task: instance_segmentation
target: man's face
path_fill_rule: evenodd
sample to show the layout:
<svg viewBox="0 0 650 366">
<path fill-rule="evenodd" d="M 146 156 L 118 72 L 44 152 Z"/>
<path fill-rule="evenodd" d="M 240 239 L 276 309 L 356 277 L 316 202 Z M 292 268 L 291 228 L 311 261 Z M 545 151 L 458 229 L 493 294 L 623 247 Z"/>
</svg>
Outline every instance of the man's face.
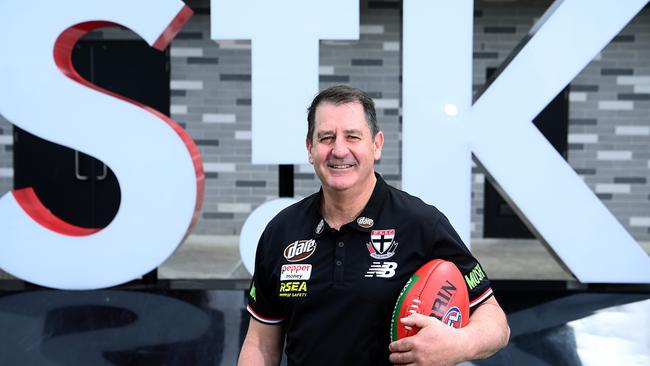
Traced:
<svg viewBox="0 0 650 366">
<path fill-rule="evenodd" d="M 384 138 L 382 132 L 377 133 L 373 142 L 370 128 L 367 124 L 363 107 L 359 102 L 353 102 L 337 105 L 327 102 L 323 102 L 317 106 L 315 117 L 315 125 L 312 140 L 307 139 L 307 147 L 309 155 L 309 160 L 314 166 L 316 172 L 320 179 L 324 189 L 331 189 L 337 191 L 345 191 L 355 187 L 361 189 L 373 181 L 374 167 L 374 161 L 380 158 Z"/>
</svg>

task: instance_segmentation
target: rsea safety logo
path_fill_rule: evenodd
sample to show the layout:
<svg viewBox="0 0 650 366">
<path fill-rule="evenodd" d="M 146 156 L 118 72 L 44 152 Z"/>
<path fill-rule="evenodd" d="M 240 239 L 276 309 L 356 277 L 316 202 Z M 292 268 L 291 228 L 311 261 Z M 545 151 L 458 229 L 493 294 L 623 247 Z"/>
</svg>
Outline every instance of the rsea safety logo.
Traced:
<svg viewBox="0 0 650 366">
<path fill-rule="evenodd" d="M 279 297 L 307 297 L 307 282 L 303 281 L 291 281 L 289 282 L 281 282 L 280 285 Z"/>
<path fill-rule="evenodd" d="M 310 257 L 314 252 L 316 248 L 316 242 L 313 238 L 309 240 L 299 240 L 292 243 L 287 246 L 284 251 L 284 257 L 290 262 L 296 262 L 301 261 Z"/>
<path fill-rule="evenodd" d="M 482 269 L 478 263 L 472 270 L 469 274 L 464 276 L 466 282 L 470 290 L 472 290 L 486 277 Z"/>
</svg>

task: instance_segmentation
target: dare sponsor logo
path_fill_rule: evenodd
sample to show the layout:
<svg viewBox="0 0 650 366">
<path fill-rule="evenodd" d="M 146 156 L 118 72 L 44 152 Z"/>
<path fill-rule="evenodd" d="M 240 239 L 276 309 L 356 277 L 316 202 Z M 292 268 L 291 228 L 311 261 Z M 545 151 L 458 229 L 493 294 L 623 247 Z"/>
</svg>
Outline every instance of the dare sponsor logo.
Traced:
<svg viewBox="0 0 650 366">
<path fill-rule="evenodd" d="M 372 227 L 374 224 L 374 220 L 370 218 L 366 217 L 359 217 L 357 220 L 358 227 L 359 226 L 366 229 Z"/>
<path fill-rule="evenodd" d="M 307 297 L 307 282 L 303 281 L 292 281 L 288 282 L 280 282 L 279 297 Z"/>
<path fill-rule="evenodd" d="M 286 281 L 309 280 L 311 275 L 312 268 L 312 264 L 286 264 L 281 266 L 281 274 L 280 281 Z"/>
<path fill-rule="evenodd" d="M 284 251 L 284 257 L 290 262 L 298 262 L 308 258 L 313 254 L 316 248 L 316 242 L 313 238 L 309 240 L 299 240 L 292 243 L 287 246 Z"/>
</svg>

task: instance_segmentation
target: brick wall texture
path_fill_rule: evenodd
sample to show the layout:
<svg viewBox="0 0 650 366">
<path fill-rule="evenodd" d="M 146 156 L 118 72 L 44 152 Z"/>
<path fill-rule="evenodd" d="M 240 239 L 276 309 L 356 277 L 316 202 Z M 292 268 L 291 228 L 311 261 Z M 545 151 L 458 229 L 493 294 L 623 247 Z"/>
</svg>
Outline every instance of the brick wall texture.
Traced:
<svg viewBox="0 0 650 366">
<path fill-rule="evenodd" d="M 206 175 L 206 192 L 202 215 L 192 234 L 228 236 L 238 235 L 244 221 L 251 211 L 267 200 L 278 197 L 278 167 L 273 165 L 254 165 L 250 163 L 251 93 L 251 44 L 249 40 L 210 41 L 209 1 L 187 1 L 196 13 L 172 43 L 170 51 L 171 77 L 171 117 L 181 123 L 196 141 L 202 153 Z M 570 84 L 569 109 L 568 162 L 638 241 L 650 241 L 650 25 L 650 10 L 646 7 L 621 32 Z M 377 1 L 361 0 L 360 41 L 320 41 L 320 88 L 342 83 L 349 84 L 367 91 L 375 98 L 380 126 L 387 137 L 382 159 L 376 168 L 389 182 L 399 188 L 401 181 L 401 109 L 401 3 L 397 1 Z M 551 1 L 496 1 L 475 1 L 474 26 L 474 89 L 479 90 L 485 83 L 486 68 L 500 67 L 549 5 Z M 0 195 L 11 189 L 13 172 L 11 124 L 0 116 Z M 486 175 L 476 166 L 474 172 L 472 199 L 472 237 L 483 237 L 483 196 Z M 320 186 L 311 166 L 295 166 L 295 196 L 303 197 L 317 190 Z M 97 38 L 136 38 L 124 30 L 102 30 L 90 35 Z"/>
</svg>

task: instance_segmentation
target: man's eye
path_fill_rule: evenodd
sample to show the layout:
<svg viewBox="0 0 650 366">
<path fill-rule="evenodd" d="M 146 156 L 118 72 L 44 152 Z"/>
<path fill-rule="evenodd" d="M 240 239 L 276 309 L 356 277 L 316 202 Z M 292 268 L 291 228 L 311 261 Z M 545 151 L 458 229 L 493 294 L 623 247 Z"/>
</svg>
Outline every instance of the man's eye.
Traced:
<svg viewBox="0 0 650 366">
<path fill-rule="evenodd" d="M 325 136 L 320 138 L 320 142 L 327 143 L 325 142 L 329 142 L 333 140 L 333 136 Z"/>
<path fill-rule="evenodd" d="M 355 135 L 352 135 L 348 136 L 349 141 L 350 140 L 355 140 L 353 141 L 360 140 L 360 137 Z"/>
</svg>

